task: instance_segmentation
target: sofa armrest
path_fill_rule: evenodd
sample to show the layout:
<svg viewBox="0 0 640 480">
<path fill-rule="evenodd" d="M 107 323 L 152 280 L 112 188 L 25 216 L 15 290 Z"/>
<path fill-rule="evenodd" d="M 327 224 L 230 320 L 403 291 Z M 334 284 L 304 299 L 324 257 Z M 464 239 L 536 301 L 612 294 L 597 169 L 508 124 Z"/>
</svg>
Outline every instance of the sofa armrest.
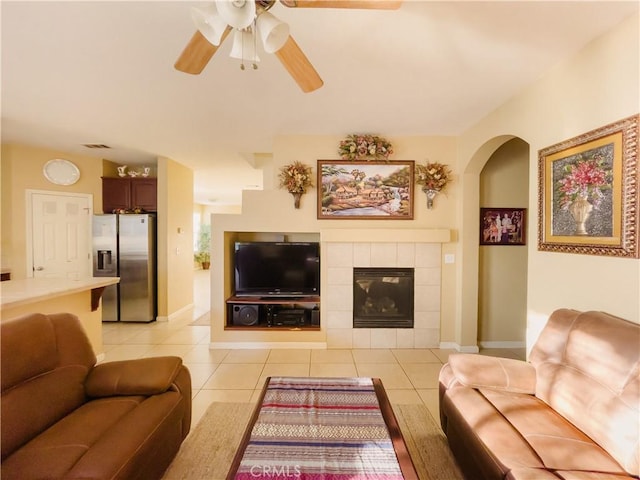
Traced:
<svg viewBox="0 0 640 480">
<path fill-rule="evenodd" d="M 449 356 L 448 362 L 455 377 L 461 384 L 473 388 L 487 388 L 518 393 L 535 394 L 536 380 L 536 370 L 531 364 L 519 360 L 472 354 L 453 354 Z"/>
<path fill-rule="evenodd" d="M 85 393 L 91 397 L 103 397 L 119 395 L 152 395 L 165 392 L 170 388 L 182 366 L 182 359 L 178 357 L 164 356 L 121 361 L 109 362 L 95 366 L 85 381 Z"/>
</svg>

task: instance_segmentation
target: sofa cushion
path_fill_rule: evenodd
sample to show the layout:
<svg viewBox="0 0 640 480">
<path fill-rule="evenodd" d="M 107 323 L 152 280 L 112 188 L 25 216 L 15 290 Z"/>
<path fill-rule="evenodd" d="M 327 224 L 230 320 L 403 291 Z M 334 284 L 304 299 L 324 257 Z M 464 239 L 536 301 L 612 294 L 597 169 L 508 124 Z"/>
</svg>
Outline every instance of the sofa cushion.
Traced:
<svg viewBox="0 0 640 480">
<path fill-rule="evenodd" d="M 625 475 L 611 474 L 599 472 L 575 471 L 555 471 L 555 472 L 539 469 L 522 468 L 512 470 L 506 475 L 505 480 L 629 480 L 629 476 Z"/>
<path fill-rule="evenodd" d="M 93 369 L 87 378 L 85 385 L 86 393 L 91 397 L 99 397 L 119 395 L 150 395 L 162 393 L 168 390 L 176 378 L 182 366 L 182 358 L 173 356 L 165 356 L 163 357 L 154 357 L 123 361 L 116 361 L 98 365 Z"/>
<path fill-rule="evenodd" d="M 480 392 L 510 424 L 514 426 L 522 437 L 541 460 L 546 469 L 553 470 L 583 470 L 596 471 L 604 473 L 625 474 L 624 470 L 606 452 L 572 424 L 534 396 L 505 393 L 490 389 L 481 389 Z"/>
<path fill-rule="evenodd" d="M 182 438 L 179 419 L 183 413 L 182 396 L 174 391 L 151 397 L 127 396 L 98 399 L 85 404 L 36 437 L 2 463 L 2 479 L 58 478 L 92 480 L 102 479 L 131 478 L 131 472 L 137 469 L 137 463 L 146 461 L 139 452 L 154 444 L 156 450 L 167 449 L 168 459 L 172 458 L 171 451 L 175 451 Z M 174 431 L 165 437 L 166 445 L 159 446 L 153 438 L 159 434 L 166 435 L 166 427 Z M 145 456 L 157 460 L 157 452 Z"/>
<path fill-rule="evenodd" d="M 638 401 L 640 389 L 640 329 L 638 325 L 601 312 L 577 312 L 570 310 L 560 310 L 553 313 L 532 350 L 530 360 L 537 370 L 536 395 L 606 450 L 627 472 L 640 476 L 640 406 Z"/>
<path fill-rule="evenodd" d="M 14 454 L 4 461 L 2 465 L 2 474 L 3 478 L 11 477 L 12 472 L 19 472 L 27 478 L 34 478 L 43 473 L 43 467 L 51 478 L 62 478 L 102 435 L 127 413 L 137 407 L 144 397 L 120 397 L 109 399 L 97 400 L 83 405 L 37 436 Z"/>
<path fill-rule="evenodd" d="M 529 444 L 492 404 L 478 390 L 465 387 L 457 387 L 448 390 L 440 406 L 447 418 L 445 432 L 454 452 L 464 452 L 464 458 L 457 458 L 468 475 L 479 469 L 475 478 L 503 478 L 506 473 L 515 468 L 535 468 L 543 469 L 544 465 Z"/>
<path fill-rule="evenodd" d="M 2 400 L 0 404 L 2 437 L 2 462 L 9 455 L 44 430 L 63 418 L 84 403 L 85 397 L 83 382 L 86 376 L 86 368 L 81 366 L 66 366 L 38 376 L 2 394 Z"/>
<path fill-rule="evenodd" d="M 471 354 L 453 354 L 449 356 L 448 362 L 456 379 L 463 385 L 475 388 L 489 388 L 519 393 L 535 394 L 536 371 L 533 366 L 525 362 L 518 360 Z"/>
<path fill-rule="evenodd" d="M 41 314 L 35 314 L 30 322 L 9 321 L 2 325 L 1 349 L 0 353 L 2 357 L 0 378 L 3 392 L 28 379 L 52 370 L 58 365 L 58 357 L 56 343 L 56 337 L 53 326 L 47 317 Z"/>
<path fill-rule="evenodd" d="M 84 381 L 96 359 L 88 339 L 77 318 L 69 314 L 56 314 L 52 315 L 30 314 L 30 315 L 1 323 L 0 356 L 2 390 L 1 417 L 1 455 L 3 459 L 40 432 L 52 425 L 86 401 Z"/>
</svg>

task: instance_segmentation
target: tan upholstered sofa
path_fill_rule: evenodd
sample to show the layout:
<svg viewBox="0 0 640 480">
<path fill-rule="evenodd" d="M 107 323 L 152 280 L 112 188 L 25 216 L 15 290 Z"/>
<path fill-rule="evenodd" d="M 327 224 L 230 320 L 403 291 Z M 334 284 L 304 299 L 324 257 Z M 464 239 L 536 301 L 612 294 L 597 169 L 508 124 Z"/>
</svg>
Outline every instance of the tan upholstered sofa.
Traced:
<svg viewBox="0 0 640 480">
<path fill-rule="evenodd" d="M 55 479 L 137 479 L 144 480 L 160 478 L 172 460 L 190 429 L 191 405 L 191 376 L 179 357 L 160 357 L 107 363 L 96 365 L 96 357 L 78 318 L 69 314 L 44 315 L 34 314 L 1 323 L 1 476 L 2 480 Z"/>
<path fill-rule="evenodd" d="M 639 475 L 640 383 L 640 325 L 599 312 L 579 312 L 562 308 L 552 314 L 532 350 L 528 362 L 469 354 L 453 354 L 440 372 L 440 408 L 441 424 L 458 463 L 468 479 L 557 480 L 618 480 Z"/>
</svg>

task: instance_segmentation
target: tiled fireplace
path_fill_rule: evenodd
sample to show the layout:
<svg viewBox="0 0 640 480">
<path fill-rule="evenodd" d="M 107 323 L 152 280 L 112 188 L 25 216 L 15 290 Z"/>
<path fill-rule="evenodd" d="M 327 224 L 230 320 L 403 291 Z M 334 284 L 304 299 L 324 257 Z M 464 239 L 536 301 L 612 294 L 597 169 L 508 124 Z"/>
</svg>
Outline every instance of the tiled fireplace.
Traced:
<svg viewBox="0 0 640 480">
<path fill-rule="evenodd" d="M 322 254 L 323 270 L 327 281 L 323 281 L 321 296 L 327 335 L 327 348 L 433 348 L 439 346 L 440 336 L 441 249 L 441 243 L 437 241 L 426 243 L 405 240 L 397 242 L 389 241 L 388 236 L 378 241 L 363 241 L 359 239 L 350 242 L 345 234 L 328 240 L 323 237 L 322 244 Z M 414 283 L 413 328 L 353 328 L 354 315 L 353 311 L 354 269 L 358 267 L 375 267 L 413 269 Z"/>
<path fill-rule="evenodd" d="M 353 267 L 353 328 L 413 328 L 414 312 L 414 268 Z"/>
</svg>

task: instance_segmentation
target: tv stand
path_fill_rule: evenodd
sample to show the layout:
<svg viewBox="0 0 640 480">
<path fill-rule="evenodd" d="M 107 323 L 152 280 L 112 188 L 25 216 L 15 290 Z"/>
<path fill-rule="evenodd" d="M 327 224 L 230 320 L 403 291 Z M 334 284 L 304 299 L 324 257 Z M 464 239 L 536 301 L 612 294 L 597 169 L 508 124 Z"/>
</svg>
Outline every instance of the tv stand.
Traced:
<svg viewBox="0 0 640 480">
<path fill-rule="evenodd" d="M 293 302 L 301 300 L 306 301 L 303 299 L 310 298 L 306 296 L 279 296 L 275 295 L 273 296 L 264 296 L 260 297 L 261 300 L 266 301 L 269 303 L 276 302 L 274 301 L 281 302 L 286 302 L 293 301 Z"/>
<path fill-rule="evenodd" d="M 244 296 L 231 296 L 226 301 L 226 310 L 227 316 L 225 326 L 226 330 L 239 329 L 255 329 L 320 330 L 320 296 L 287 297 L 269 296 L 248 297 Z"/>
</svg>

